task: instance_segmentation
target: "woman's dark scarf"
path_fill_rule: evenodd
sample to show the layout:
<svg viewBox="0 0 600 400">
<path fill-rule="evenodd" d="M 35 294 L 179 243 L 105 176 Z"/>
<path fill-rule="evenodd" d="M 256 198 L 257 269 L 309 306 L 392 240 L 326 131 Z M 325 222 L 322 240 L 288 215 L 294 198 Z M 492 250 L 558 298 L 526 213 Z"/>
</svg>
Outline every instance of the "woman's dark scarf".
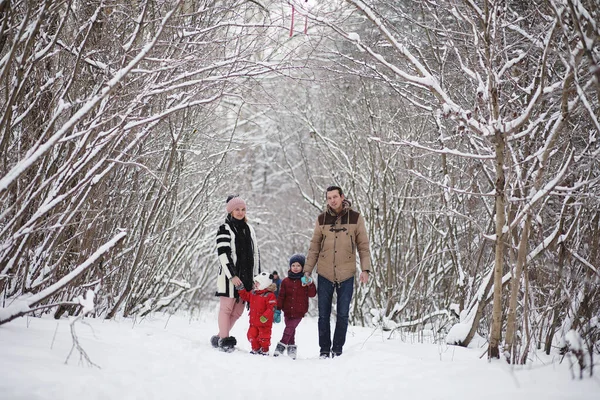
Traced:
<svg viewBox="0 0 600 400">
<path fill-rule="evenodd" d="M 236 258 L 237 258 L 235 267 L 239 278 L 243 282 L 245 289 L 249 291 L 252 290 L 253 282 L 254 257 L 253 252 L 253 246 L 250 228 L 244 220 L 239 220 L 228 214 L 226 221 L 228 223 L 235 235 Z"/>
</svg>

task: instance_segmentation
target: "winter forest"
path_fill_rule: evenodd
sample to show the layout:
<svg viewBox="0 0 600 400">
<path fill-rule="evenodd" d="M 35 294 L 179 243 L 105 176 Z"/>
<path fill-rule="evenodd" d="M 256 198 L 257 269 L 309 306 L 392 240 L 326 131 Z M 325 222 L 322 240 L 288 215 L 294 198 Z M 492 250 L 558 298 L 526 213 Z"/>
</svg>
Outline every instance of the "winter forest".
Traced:
<svg viewBox="0 0 600 400">
<path fill-rule="evenodd" d="M 84 312 L 101 319 L 146 315 L 158 311 L 199 310 L 214 302 L 216 269 L 215 233 L 225 216 L 225 196 L 235 192 L 248 203 L 248 218 L 257 230 L 263 269 L 286 271 L 289 254 L 306 253 L 316 217 L 325 205 L 325 187 L 337 183 L 367 222 L 374 270 L 368 285 L 356 286 L 351 312 L 351 324 L 379 327 L 390 334 L 431 333 L 440 343 L 451 337 L 454 345 L 468 346 L 476 335 L 488 339 L 487 357 L 525 365 L 533 349 L 576 354 L 582 374 L 591 376 L 600 351 L 600 10 L 599 0 L 85 0 L 0 0 L 0 325 L 25 315 L 79 316 Z"/>
</svg>

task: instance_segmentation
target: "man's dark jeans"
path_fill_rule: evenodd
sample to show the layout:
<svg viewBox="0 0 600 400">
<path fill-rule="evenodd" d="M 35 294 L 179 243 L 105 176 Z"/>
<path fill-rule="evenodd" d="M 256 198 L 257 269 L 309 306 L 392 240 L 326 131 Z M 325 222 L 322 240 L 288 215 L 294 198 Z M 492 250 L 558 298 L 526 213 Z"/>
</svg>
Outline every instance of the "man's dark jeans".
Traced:
<svg viewBox="0 0 600 400">
<path fill-rule="evenodd" d="M 321 354 L 332 352 L 338 355 L 342 353 L 342 348 L 345 343 L 349 317 L 350 305 L 353 293 L 354 277 L 339 283 L 333 283 L 319 275 L 318 278 L 318 306 L 319 312 L 318 325 L 320 350 Z M 330 317 L 332 309 L 332 303 L 334 291 L 337 296 L 337 316 L 332 346 L 331 337 Z"/>
</svg>

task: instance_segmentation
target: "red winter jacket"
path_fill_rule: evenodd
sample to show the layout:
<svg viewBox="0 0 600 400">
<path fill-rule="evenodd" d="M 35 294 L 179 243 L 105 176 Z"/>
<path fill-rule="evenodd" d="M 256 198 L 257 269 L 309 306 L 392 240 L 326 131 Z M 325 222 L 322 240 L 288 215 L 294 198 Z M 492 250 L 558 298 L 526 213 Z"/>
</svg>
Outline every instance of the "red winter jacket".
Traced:
<svg viewBox="0 0 600 400">
<path fill-rule="evenodd" d="M 273 292 L 276 288 L 276 286 L 273 282 L 267 289 L 261 290 L 253 290 L 249 292 L 244 289 L 239 291 L 240 298 L 245 301 L 249 302 L 249 321 L 251 326 L 272 326 L 274 311 L 277 305 L 277 300 Z M 259 321 L 261 316 L 265 316 L 267 318 L 267 322 L 263 323 Z"/>
<path fill-rule="evenodd" d="M 279 295 L 277 301 L 277 308 L 283 311 L 285 316 L 293 318 L 303 318 L 308 311 L 309 305 L 308 298 L 316 296 L 316 287 L 313 282 L 307 286 L 302 286 L 302 283 L 300 279 L 293 279 L 286 277 L 281 283 Z"/>
</svg>

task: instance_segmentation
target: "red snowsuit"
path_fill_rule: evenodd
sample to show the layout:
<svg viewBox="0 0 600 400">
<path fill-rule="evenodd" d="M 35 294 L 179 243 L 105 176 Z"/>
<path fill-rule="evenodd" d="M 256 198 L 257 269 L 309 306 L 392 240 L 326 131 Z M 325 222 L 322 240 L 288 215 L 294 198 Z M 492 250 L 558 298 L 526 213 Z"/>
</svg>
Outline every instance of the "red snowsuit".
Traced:
<svg viewBox="0 0 600 400">
<path fill-rule="evenodd" d="M 264 352 L 268 352 L 270 344 L 274 312 L 277 306 L 277 300 L 274 294 L 276 286 L 273 282 L 267 289 L 261 290 L 253 290 L 249 292 L 244 289 L 239 291 L 240 298 L 249 303 L 249 319 L 250 325 L 247 333 L 247 337 L 250 342 L 253 352 L 260 349 Z M 262 315 L 268 320 L 264 323 L 260 321 Z"/>
</svg>

